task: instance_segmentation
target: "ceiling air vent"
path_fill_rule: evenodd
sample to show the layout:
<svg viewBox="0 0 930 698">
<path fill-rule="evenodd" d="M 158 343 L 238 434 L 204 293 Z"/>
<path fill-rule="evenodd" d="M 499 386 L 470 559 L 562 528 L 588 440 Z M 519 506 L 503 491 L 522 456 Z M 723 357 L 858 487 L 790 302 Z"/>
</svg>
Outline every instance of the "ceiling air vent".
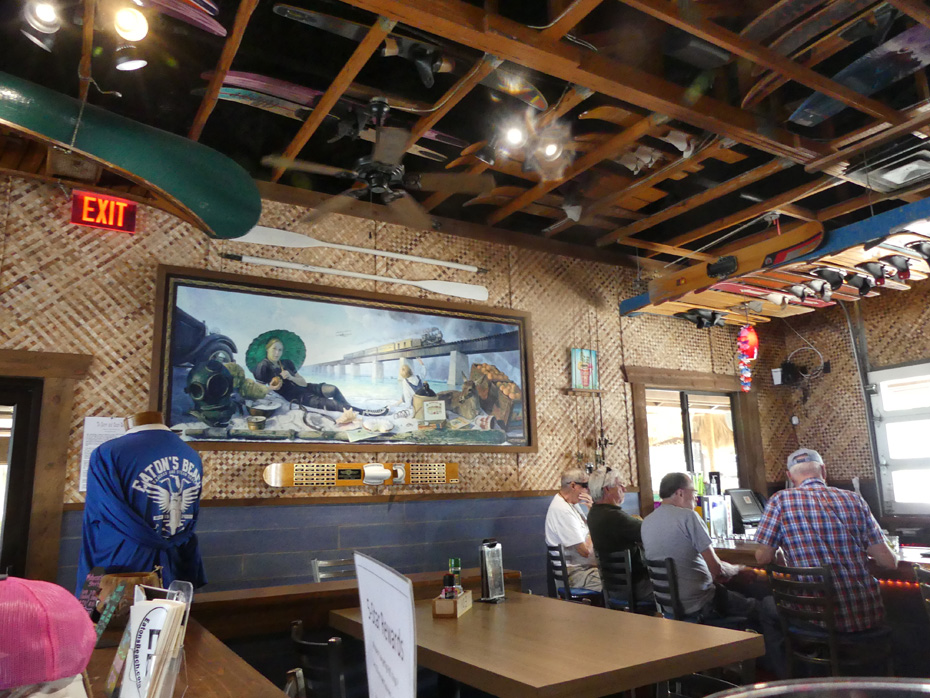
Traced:
<svg viewBox="0 0 930 698">
<path fill-rule="evenodd" d="M 930 178 L 930 141 L 922 140 L 912 136 L 885 145 L 853 159 L 845 174 L 852 180 L 868 188 L 881 192 L 890 192 L 909 187 L 918 182 Z"/>
</svg>

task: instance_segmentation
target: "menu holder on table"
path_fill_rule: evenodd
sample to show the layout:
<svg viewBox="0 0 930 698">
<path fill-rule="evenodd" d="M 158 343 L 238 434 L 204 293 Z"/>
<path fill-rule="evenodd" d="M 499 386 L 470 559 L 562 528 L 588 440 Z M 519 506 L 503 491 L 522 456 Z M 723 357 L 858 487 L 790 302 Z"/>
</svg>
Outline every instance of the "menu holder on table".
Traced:
<svg viewBox="0 0 930 698">
<path fill-rule="evenodd" d="M 135 588 L 135 599 L 130 611 L 130 618 L 106 682 L 106 695 L 111 698 L 168 698 L 172 696 L 183 659 L 183 643 L 194 589 L 189 582 L 174 581 L 168 590 L 140 585 Z"/>
</svg>

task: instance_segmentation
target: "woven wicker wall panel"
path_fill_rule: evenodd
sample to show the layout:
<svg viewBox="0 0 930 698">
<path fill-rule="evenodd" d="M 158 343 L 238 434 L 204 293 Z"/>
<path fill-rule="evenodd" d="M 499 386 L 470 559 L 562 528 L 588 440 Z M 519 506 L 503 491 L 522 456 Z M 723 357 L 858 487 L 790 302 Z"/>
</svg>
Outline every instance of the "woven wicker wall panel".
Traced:
<svg viewBox="0 0 930 698">
<path fill-rule="evenodd" d="M 0 181 L 0 221 L 7 221 L 2 233 L 0 269 L 0 346 L 10 349 L 85 353 L 94 356 L 89 377 L 77 386 L 70 437 L 65 502 L 83 501 L 77 485 L 84 416 L 123 416 L 148 406 L 157 265 L 169 264 L 434 299 L 433 295 L 409 287 L 254 266 L 223 259 L 221 252 L 242 253 L 368 273 L 413 278 L 439 278 L 485 284 L 489 289 L 489 305 L 531 312 L 539 453 L 535 454 L 365 454 L 365 459 L 459 461 L 462 485 L 397 489 L 397 493 L 487 492 L 550 489 L 557 486 L 559 471 L 574 464 L 576 451 L 591 461 L 599 427 L 600 404 L 594 399 L 563 394 L 570 384 L 569 347 L 598 348 L 605 432 L 614 444 L 607 449 L 608 463 L 624 469 L 635 486 L 630 393 L 622 379 L 623 363 L 723 371 L 722 344 L 684 322 L 652 318 L 624 319 L 621 336 L 617 299 L 633 292 L 633 271 L 483 242 L 336 215 L 313 228 L 314 238 L 475 264 L 490 271 L 480 275 L 329 249 L 291 250 L 207 239 L 201 232 L 161 211 L 140 206 L 137 234 L 127 235 L 67 225 L 69 204 L 58 188 L 14 178 Z M 358 453 L 256 452 L 204 452 L 206 499 L 284 498 L 314 496 L 372 495 L 373 489 L 269 489 L 261 480 L 261 467 L 273 461 L 356 461 Z M 295 230 L 307 209 L 266 201 L 261 224 Z"/>
<path fill-rule="evenodd" d="M 892 366 L 903 363 L 930 360 L 930 334 L 927 329 L 930 318 L 930 282 L 913 283 L 907 292 L 884 291 L 879 297 L 864 299 L 859 303 L 865 327 L 870 365 L 876 368 Z"/>
<path fill-rule="evenodd" d="M 773 387 L 769 368 L 776 367 L 792 352 L 807 345 L 801 337 L 784 324 L 782 351 L 769 359 L 760 394 L 760 408 L 766 452 L 766 476 L 769 483 L 783 480 L 787 455 L 799 447 L 813 448 L 821 453 L 827 466 L 828 477 L 837 480 L 849 480 L 853 477 L 874 479 L 867 429 L 868 424 L 847 328 L 841 308 L 835 307 L 790 320 L 791 326 L 818 349 L 831 364 L 831 372 L 809 382 L 809 396 L 805 402 L 801 389 L 784 386 Z M 803 349 L 792 357 L 793 363 L 811 369 L 819 365 L 819 359 L 813 350 Z M 790 426 L 790 415 L 796 415 L 801 422 L 795 429 Z M 770 333 L 764 333 L 764 342 Z"/>
</svg>

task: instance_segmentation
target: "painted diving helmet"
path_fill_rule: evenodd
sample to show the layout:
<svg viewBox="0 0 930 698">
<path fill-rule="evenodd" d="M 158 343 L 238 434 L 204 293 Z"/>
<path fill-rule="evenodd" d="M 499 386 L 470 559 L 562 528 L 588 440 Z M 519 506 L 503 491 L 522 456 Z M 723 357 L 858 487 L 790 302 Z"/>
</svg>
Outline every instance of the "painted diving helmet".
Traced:
<svg viewBox="0 0 930 698">
<path fill-rule="evenodd" d="M 211 426 L 225 426 L 239 409 L 232 399 L 234 388 L 233 375 L 220 361 L 211 360 L 195 364 L 189 372 L 185 391 L 192 399 L 194 403 L 192 414 Z"/>
</svg>

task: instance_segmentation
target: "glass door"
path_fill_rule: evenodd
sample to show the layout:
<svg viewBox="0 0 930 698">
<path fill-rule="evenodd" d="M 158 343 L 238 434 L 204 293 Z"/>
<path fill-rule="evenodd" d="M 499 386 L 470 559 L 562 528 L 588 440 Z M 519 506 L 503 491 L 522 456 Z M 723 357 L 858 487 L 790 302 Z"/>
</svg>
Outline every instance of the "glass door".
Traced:
<svg viewBox="0 0 930 698">
<path fill-rule="evenodd" d="M 720 394 L 658 389 L 646 389 L 646 408 L 649 445 L 650 470 L 654 500 L 658 500 L 659 483 L 664 475 L 671 472 L 689 472 L 700 490 L 702 482 L 709 481 L 709 472 L 719 472 L 721 476 L 721 491 L 739 487 L 731 398 L 729 394 Z"/>
</svg>

